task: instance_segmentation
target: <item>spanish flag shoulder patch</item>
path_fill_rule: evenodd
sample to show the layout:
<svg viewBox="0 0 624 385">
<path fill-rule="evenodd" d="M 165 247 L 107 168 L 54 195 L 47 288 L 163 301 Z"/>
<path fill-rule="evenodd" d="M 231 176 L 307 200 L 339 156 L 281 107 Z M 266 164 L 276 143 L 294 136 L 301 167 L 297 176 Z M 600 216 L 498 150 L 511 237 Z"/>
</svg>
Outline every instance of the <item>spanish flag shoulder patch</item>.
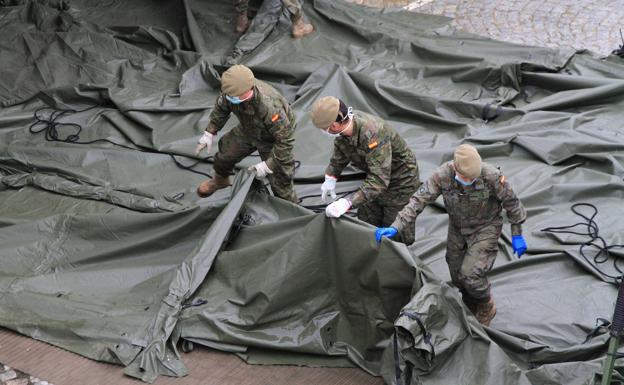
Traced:
<svg viewBox="0 0 624 385">
<path fill-rule="evenodd" d="M 271 117 L 271 121 L 275 123 L 276 122 L 280 119 L 280 114 L 275 114 Z"/>
<path fill-rule="evenodd" d="M 377 147 L 378 145 L 378 140 L 377 142 L 376 140 L 368 144 L 368 148 L 371 149 L 373 149 Z"/>
</svg>

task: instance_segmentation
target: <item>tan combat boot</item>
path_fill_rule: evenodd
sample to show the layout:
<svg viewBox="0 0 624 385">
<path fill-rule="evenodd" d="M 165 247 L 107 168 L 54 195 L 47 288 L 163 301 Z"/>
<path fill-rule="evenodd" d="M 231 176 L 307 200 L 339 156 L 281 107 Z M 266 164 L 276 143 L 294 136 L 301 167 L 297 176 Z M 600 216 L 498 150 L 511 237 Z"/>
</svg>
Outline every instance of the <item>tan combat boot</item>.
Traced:
<svg viewBox="0 0 624 385">
<path fill-rule="evenodd" d="M 236 33 L 241 34 L 245 33 L 248 28 L 250 24 L 247 14 L 246 10 L 245 12 L 242 12 L 237 15 L 236 26 Z"/>
<path fill-rule="evenodd" d="M 496 314 L 496 307 L 494 301 L 491 296 L 487 302 L 477 303 L 475 305 L 475 310 L 473 312 L 478 321 L 485 326 L 489 326 L 492 320 Z"/>
<path fill-rule="evenodd" d="M 310 24 L 308 24 L 303 21 L 303 17 L 298 18 L 300 19 L 294 20 L 292 22 L 293 26 L 292 27 L 292 34 L 293 38 L 301 38 L 313 32 L 314 31 L 314 27 Z"/>
<path fill-rule="evenodd" d="M 201 183 L 200 184 L 197 189 L 197 194 L 202 198 L 208 197 L 218 190 L 228 187 L 230 184 L 229 177 L 224 177 L 219 175 L 215 173 L 214 177 Z"/>
</svg>

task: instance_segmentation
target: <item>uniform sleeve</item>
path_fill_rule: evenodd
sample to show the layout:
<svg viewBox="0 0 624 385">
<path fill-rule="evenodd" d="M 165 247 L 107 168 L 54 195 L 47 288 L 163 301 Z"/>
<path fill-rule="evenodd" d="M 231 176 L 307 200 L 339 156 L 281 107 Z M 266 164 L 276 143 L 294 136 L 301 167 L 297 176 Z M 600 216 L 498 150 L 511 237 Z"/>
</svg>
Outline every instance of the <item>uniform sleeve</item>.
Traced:
<svg viewBox="0 0 624 385">
<path fill-rule="evenodd" d="M 440 182 L 441 178 L 439 169 L 434 172 L 430 178 L 426 180 L 412 196 L 409 202 L 398 214 L 391 226 L 396 228 L 400 231 L 410 223 L 416 220 L 417 216 L 422 212 L 427 205 L 433 203 L 439 196 L 442 190 Z"/>
<path fill-rule="evenodd" d="M 330 175 L 338 178 L 346 166 L 349 164 L 350 160 L 348 156 L 343 152 L 337 142 L 340 139 L 335 139 L 334 143 L 332 156 L 328 165 L 325 171 L 325 175 Z"/>
<path fill-rule="evenodd" d="M 511 224 L 512 231 L 512 235 L 519 235 L 522 233 L 521 229 L 521 225 L 526 219 L 526 211 L 523 205 L 513 190 L 511 185 L 502 173 L 500 173 L 494 182 L 494 189 L 496 197 L 500 201 L 503 208 L 506 212 L 508 218 Z"/>
<path fill-rule="evenodd" d="M 229 118 L 230 114 L 230 109 L 229 105 L 222 94 L 217 97 L 214 108 L 209 117 L 210 121 L 206 131 L 214 135 L 216 135 L 219 130 L 221 130 Z"/>
<path fill-rule="evenodd" d="M 390 140 L 386 140 L 385 142 L 378 145 L 375 142 L 375 147 L 368 152 L 365 159 L 368 169 L 366 177 L 363 183 L 355 193 L 351 195 L 350 199 L 353 208 L 367 201 L 371 201 L 387 190 L 390 182 L 392 161 L 392 146 Z"/>
<path fill-rule="evenodd" d="M 267 166 L 272 170 L 276 169 L 277 165 L 282 164 L 286 164 L 293 160 L 294 134 L 294 130 L 292 126 L 292 123 L 284 111 L 283 110 L 272 114 L 269 112 L 266 118 L 271 132 L 275 140 L 274 145 L 270 154 L 266 161 Z"/>
</svg>

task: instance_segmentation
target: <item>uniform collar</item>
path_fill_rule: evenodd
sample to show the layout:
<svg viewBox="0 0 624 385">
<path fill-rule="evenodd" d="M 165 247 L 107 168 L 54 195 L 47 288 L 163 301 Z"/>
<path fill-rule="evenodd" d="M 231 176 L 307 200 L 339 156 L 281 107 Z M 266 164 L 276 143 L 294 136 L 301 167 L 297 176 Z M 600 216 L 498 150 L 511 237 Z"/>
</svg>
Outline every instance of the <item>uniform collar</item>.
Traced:
<svg viewBox="0 0 624 385">
<path fill-rule="evenodd" d="M 255 105 L 257 105 L 259 100 L 260 100 L 261 96 L 260 92 L 256 84 L 254 84 L 253 89 L 254 90 L 253 95 L 250 101 L 250 104 Z"/>
<path fill-rule="evenodd" d="M 455 180 L 455 168 L 451 160 L 449 163 L 449 167 L 451 174 L 450 176 L 451 182 L 456 188 L 462 191 L 468 192 L 476 190 L 481 190 L 485 188 L 485 183 L 483 178 L 483 174 L 479 175 L 473 185 L 466 188 L 461 184 Z"/>
<path fill-rule="evenodd" d="M 468 192 L 476 190 L 481 190 L 485 188 L 485 184 L 481 175 L 477 178 L 475 182 L 471 186 L 467 186 L 465 187 L 454 179 L 455 173 L 454 169 L 453 168 L 453 173 L 451 178 L 452 182 L 456 188 L 462 191 Z"/>
<path fill-rule="evenodd" d="M 356 146 L 360 143 L 361 135 L 361 119 L 359 119 L 359 114 L 355 113 L 354 111 L 352 131 L 352 135 L 349 137 L 343 137 L 346 139 L 353 145 Z"/>
</svg>

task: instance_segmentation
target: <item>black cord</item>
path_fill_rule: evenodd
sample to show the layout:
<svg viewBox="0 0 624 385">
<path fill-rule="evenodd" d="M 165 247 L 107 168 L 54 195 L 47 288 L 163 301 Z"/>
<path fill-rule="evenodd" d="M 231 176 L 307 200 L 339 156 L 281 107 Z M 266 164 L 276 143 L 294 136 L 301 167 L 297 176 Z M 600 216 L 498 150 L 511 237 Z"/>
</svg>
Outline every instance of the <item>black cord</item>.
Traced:
<svg viewBox="0 0 624 385">
<path fill-rule="evenodd" d="M 168 152 L 155 151 L 137 147 L 133 147 L 114 142 L 108 139 L 101 138 L 90 141 L 80 141 L 80 134 L 83 128 L 80 124 L 59 122 L 58 119 L 71 114 L 85 112 L 99 106 L 95 105 L 82 110 L 66 109 L 58 109 L 50 107 L 44 107 L 37 109 L 34 113 L 35 122 L 29 128 L 29 132 L 33 134 L 38 134 L 44 132 L 46 141 L 68 143 L 84 145 L 100 142 L 104 142 L 127 149 L 136 151 L 152 153 L 161 153 L 169 155 L 176 165 L 180 168 L 191 172 L 197 174 L 212 178 L 210 174 L 192 169 L 201 162 L 209 161 L 212 158 L 209 156 L 196 161 L 190 165 L 185 165 L 175 158 L 176 154 Z M 60 134 L 60 129 L 66 127 L 74 127 L 74 132 L 62 138 Z M 40 113 L 46 110 L 52 111 L 47 118 Z M 42 125 L 40 129 L 35 128 Z"/>
<path fill-rule="evenodd" d="M 548 227 L 540 230 L 544 232 L 570 234 L 586 236 L 591 238 L 589 241 L 580 243 L 579 251 L 582 257 L 598 272 L 602 275 L 609 278 L 614 279 L 616 283 L 621 281 L 624 276 L 624 270 L 618 264 L 618 259 L 616 255 L 613 255 L 613 264 L 614 268 L 619 274 L 618 276 L 610 275 L 599 268 L 599 265 L 608 262 L 610 254 L 609 250 L 615 248 L 624 248 L 624 244 L 620 244 L 608 245 L 606 241 L 599 234 L 598 224 L 594 220 L 598 212 L 597 208 L 593 204 L 585 203 L 578 203 L 571 206 L 571 210 L 577 215 L 583 218 L 587 222 L 580 222 L 569 226 L 553 227 Z M 589 217 L 581 213 L 576 209 L 580 206 L 584 206 L 593 209 L 593 214 Z M 591 261 L 585 253 L 586 247 L 594 247 L 598 249 Z M 586 226 L 586 231 L 582 232 L 570 230 L 578 226 Z"/>
<path fill-rule="evenodd" d="M 70 122 L 68 123 L 57 121 L 61 118 L 76 113 L 86 112 L 99 106 L 95 105 L 82 110 L 66 109 L 60 109 L 49 107 L 44 107 L 37 109 L 34 113 L 35 122 L 29 126 L 29 132 L 36 135 L 43 132 L 45 136 L 46 141 L 68 143 L 84 145 L 100 142 L 105 142 L 123 148 L 136 151 L 152 153 L 161 153 L 169 155 L 175 164 L 182 169 L 197 174 L 212 178 L 210 174 L 192 169 L 200 163 L 211 161 L 211 156 L 197 160 L 189 165 L 184 165 L 176 158 L 174 153 L 158 151 L 125 145 L 103 138 L 87 141 L 80 141 L 80 137 L 83 127 L 79 124 Z M 321 212 L 325 210 L 326 205 L 313 205 L 307 206 L 303 205 L 301 206 L 316 212 Z M 61 128 L 74 127 L 74 132 L 64 137 L 61 137 Z M 300 204 L 304 198 L 316 197 L 320 197 L 321 194 L 305 196 L 299 199 Z M 295 159 L 295 170 L 301 166 L 301 161 Z M 47 110 L 52 111 L 47 118 L 41 113 Z M 340 196 L 341 198 L 355 191 L 346 192 Z M 255 154 L 250 155 L 258 157 L 261 155 Z M 41 126 L 41 128 L 36 127 Z"/>
<path fill-rule="evenodd" d="M 202 160 L 198 160 L 196 161 L 192 164 L 188 166 L 183 165 L 180 161 L 177 160 L 173 154 L 169 153 L 167 153 L 172 159 L 176 165 L 180 168 L 191 172 L 197 174 L 212 178 L 210 174 L 195 170 L 193 168 L 201 162 L 205 162 L 210 161 L 212 157 L 210 156 L 205 157 L 207 158 L 202 158 Z"/>
<path fill-rule="evenodd" d="M 312 195 L 308 195 L 300 197 L 299 198 L 299 202 L 301 206 L 310 210 L 316 213 L 324 212 L 328 204 L 310 205 L 302 205 L 303 200 L 307 198 L 317 197 L 321 197 L 323 195 L 321 194 L 310 194 Z M 344 192 L 338 195 L 339 198 L 343 198 L 348 195 L 358 190 L 356 189 Z"/>
<path fill-rule="evenodd" d="M 616 49 L 611 52 L 611 53 L 620 57 L 624 58 L 624 35 L 622 35 L 622 29 L 620 29 L 620 34 L 622 41 L 622 45 L 621 45 Z"/>
<path fill-rule="evenodd" d="M 29 131 L 33 134 L 37 134 L 41 132 L 45 132 L 45 139 L 48 141 L 55 141 L 69 143 L 76 143 L 79 139 L 79 135 L 82 130 L 82 126 L 75 123 L 60 123 L 56 120 L 68 114 L 88 111 L 98 106 L 97 104 L 83 110 L 63 109 L 56 109 L 48 107 L 39 108 L 34 113 L 35 122 L 29 127 Z M 76 132 L 63 139 L 59 138 L 59 133 L 57 127 L 61 127 L 64 126 L 69 126 L 76 127 Z M 46 119 L 39 116 L 39 112 L 40 112 L 46 110 L 52 110 L 50 117 Z M 44 127 L 39 130 L 35 130 L 34 127 L 43 123 Z"/>
</svg>

